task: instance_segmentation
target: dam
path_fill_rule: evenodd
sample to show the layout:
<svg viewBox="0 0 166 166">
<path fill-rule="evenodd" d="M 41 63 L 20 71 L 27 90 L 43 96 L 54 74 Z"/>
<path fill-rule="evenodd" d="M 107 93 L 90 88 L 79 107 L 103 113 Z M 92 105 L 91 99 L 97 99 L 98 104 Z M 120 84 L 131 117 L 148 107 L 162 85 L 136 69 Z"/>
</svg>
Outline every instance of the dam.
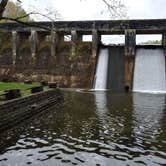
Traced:
<svg viewBox="0 0 166 166">
<path fill-rule="evenodd" d="M 166 20 L 132 20 L 100 21 L 74 21 L 46 22 L 37 22 L 21 24 L 15 23 L 6 23 L 0 24 L 0 81 L 8 82 L 39 81 L 44 81 L 57 82 L 59 87 L 67 87 L 60 90 L 63 94 L 64 98 L 63 105 L 51 106 L 54 102 L 59 101 L 60 97 L 54 98 L 56 89 L 43 93 L 38 93 L 31 96 L 27 96 L 27 104 L 25 98 L 15 99 L 6 104 L 0 108 L 0 124 L 5 123 L 3 130 L 0 135 L 0 165 L 29 165 L 38 166 L 43 165 L 56 166 L 74 165 L 83 166 L 83 165 L 90 166 L 99 165 L 106 166 L 113 165 L 124 166 L 128 165 L 135 166 L 139 165 L 156 166 L 161 166 L 166 165 L 166 102 L 165 86 Z M 136 37 L 138 34 L 158 34 L 162 35 L 162 45 L 136 45 Z M 118 34 L 125 36 L 125 43 L 122 45 L 102 45 L 102 35 L 110 35 Z M 160 94 L 140 93 L 123 93 L 123 91 L 148 92 L 158 93 Z M 92 41 L 85 41 L 82 39 L 88 35 L 92 37 Z M 20 123 L 16 124 L 16 114 L 19 113 Z M 8 124 L 12 128 L 6 129 Z M 39 113 L 40 108 L 44 111 Z"/>
<path fill-rule="evenodd" d="M 146 20 L 113 20 L 91 21 L 66 21 L 44 22 L 31 22 L 22 24 L 18 23 L 0 23 L 0 75 L 1 81 L 21 81 L 25 80 L 38 81 L 44 80 L 53 82 L 57 82 L 60 87 L 81 88 L 87 88 L 99 90 L 104 89 L 109 89 L 117 91 L 131 90 L 132 91 L 144 91 L 165 92 L 165 71 L 166 37 L 166 19 L 148 19 Z M 158 34 L 162 35 L 162 45 L 158 46 L 154 45 L 150 45 L 138 46 L 136 43 L 136 36 L 141 34 Z M 125 35 L 125 45 L 103 45 L 101 41 L 101 35 L 114 35 Z M 83 41 L 83 36 L 91 35 L 92 39 L 91 41 Z"/>
</svg>

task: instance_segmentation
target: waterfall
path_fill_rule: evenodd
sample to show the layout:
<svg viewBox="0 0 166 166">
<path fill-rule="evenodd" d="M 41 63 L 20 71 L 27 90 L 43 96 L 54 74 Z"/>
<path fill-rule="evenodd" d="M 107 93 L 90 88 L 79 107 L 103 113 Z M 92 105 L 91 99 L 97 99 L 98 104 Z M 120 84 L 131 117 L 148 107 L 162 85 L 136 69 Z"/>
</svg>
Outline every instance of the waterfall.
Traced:
<svg viewBox="0 0 166 166">
<path fill-rule="evenodd" d="M 164 93 L 166 89 L 165 76 L 165 58 L 163 49 L 158 48 L 154 49 L 152 49 L 138 48 L 136 52 L 135 66 L 134 77 L 133 87 L 133 91 L 143 92 L 158 93 Z"/>
<path fill-rule="evenodd" d="M 107 79 L 108 61 L 109 55 L 108 48 L 101 48 L 99 51 L 98 59 L 97 63 L 96 72 L 94 80 L 94 86 L 93 86 L 95 90 L 105 90 L 107 87 Z"/>
</svg>

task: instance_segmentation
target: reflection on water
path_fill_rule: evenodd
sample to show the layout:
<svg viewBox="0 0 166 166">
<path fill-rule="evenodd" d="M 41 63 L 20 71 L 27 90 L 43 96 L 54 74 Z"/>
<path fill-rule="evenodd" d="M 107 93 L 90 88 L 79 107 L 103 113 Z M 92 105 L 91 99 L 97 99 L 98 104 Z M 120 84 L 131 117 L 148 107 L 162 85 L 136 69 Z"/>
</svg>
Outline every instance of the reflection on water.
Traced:
<svg viewBox="0 0 166 166">
<path fill-rule="evenodd" d="M 98 114 L 102 113 L 102 114 L 107 112 L 108 111 L 107 108 L 107 103 L 106 92 L 105 91 L 101 92 L 103 91 L 96 91 L 96 93 L 94 93 L 95 99 L 96 108 L 96 112 L 100 113 Z"/>
<path fill-rule="evenodd" d="M 133 116 L 135 117 L 134 121 L 135 129 L 135 133 L 138 134 L 138 133 L 141 135 L 146 134 L 146 132 L 150 132 L 151 133 L 150 136 L 151 137 L 158 135 L 160 131 L 160 122 L 164 113 L 165 101 L 165 95 L 153 95 L 147 94 L 135 93 L 133 96 L 133 101 L 134 109 Z"/>
<path fill-rule="evenodd" d="M 160 137 L 164 134 L 166 128 L 162 128 L 162 118 L 164 118 L 165 114 L 165 95 L 162 94 L 158 95 L 146 94 L 138 93 L 134 93 L 133 96 L 133 108 L 134 106 L 133 113 L 133 120 L 134 134 L 136 139 L 136 143 L 141 147 L 145 149 L 145 148 L 149 150 L 146 155 L 147 156 L 145 161 L 143 162 L 150 165 L 156 165 L 160 163 L 166 163 L 166 161 L 161 159 L 159 156 L 161 155 L 166 159 L 165 154 L 166 150 L 162 144 L 165 145 L 165 137 L 163 141 Z M 161 144 L 158 144 L 159 141 Z M 140 161 L 142 160 L 140 157 Z M 148 152 L 151 151 L 151 153 Z"/>
<path fill-rule="evenodd" d="M 125 94 L 105 92 L 83 92 L 65 91 L 65 103 L 63 107 L 58 109 L 43 113 L 24 123 L 5 132 L 0 135 L 0 165 L 15 165 L 19 166 L 26 165 L 31 165 L 35 166 L 46 165 L 52 166 L 53 165 L 87 165 L 85 166 L 101 165 L 105 166 L 116 165 L 124 166 L 129 165 L 162 165 L 166 164 L 166 128 L 165 95 L 139 94 L 140 93 L 129 94 Z"/>
</svg>

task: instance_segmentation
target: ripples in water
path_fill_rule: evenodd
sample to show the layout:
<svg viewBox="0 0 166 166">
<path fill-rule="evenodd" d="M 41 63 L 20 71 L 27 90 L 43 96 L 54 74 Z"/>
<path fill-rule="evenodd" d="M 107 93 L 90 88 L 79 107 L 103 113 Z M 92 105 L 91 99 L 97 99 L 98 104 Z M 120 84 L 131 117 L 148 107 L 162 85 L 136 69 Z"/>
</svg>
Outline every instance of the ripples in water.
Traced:
<svg viewBox="0 0 166 166">
<path fill-rule="evenodd" d="M 0 136 L 0 165 L 16 165 L 18 166 L 31 165 L 35 166 L 50 165 L 84 165 L 88 166 L 99 165 L 105 166 L 116 165 L 147 165 L 151 166 L 166 165 L 166 128 L 165 95 L 143 94 L 136 93 L 132 94 L 125 94 L 105 92 L 91 92 L 85 93 L 69 91 L 71 92 L 64 92 L 66 100 L 64 106 L 56 110 L 52 110 L 43 113 L 28 121 L 17 126 L 12 129 L 5 132 Z"/>
</svg>

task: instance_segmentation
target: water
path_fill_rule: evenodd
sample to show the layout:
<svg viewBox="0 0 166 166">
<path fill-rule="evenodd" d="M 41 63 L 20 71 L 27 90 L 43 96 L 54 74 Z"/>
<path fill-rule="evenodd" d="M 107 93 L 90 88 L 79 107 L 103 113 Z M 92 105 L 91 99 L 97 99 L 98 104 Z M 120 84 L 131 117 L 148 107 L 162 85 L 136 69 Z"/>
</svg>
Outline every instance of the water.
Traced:
<svg viewBox="0 0 166 166">
<path fill-rule="evenodd" d="M 136 55 L 135 66 L 134 78 L 133 91 L 146 92 L 158 93 L 162 93 L 166 92 L 166 87 L 165 68 L 165 58 L 163 49 L 147 49 L 139 48 L 141 49 L 137 49 Z"/>
<path fill-rule="evenodd" d="M 105 92 L 99 91 L 95 92 L 77 91 L 64 91 L 65 97 L 65 102 L 63 107 L 40 114 L 29 120 L 17 126 L 10 130 L 6 131 L 0 135 L 0 165 L 23 166 L 29 165 L 38 166 L 43 166 L 47 165 L 52 166 L 66 166 L 70 165 L 93 166 L 99 165 L 104 166 L 124 166 L 128 165 L 133 166 L 143 165 L 156 166 L 166 165 L 166 111 L 165 94 L 149 94 L 137 93 L 129 94 Z"/>
<path fill-rule="evenodd" d="M 98 60 L 97 65 L 94 84 L 94 89 L 97 90 L 103 90 L 107 88 L 107 80 L 108 64 L 108 56 L 109 58 L 108 48 L 101 48 L 99 52 Z"/>
</svg>

